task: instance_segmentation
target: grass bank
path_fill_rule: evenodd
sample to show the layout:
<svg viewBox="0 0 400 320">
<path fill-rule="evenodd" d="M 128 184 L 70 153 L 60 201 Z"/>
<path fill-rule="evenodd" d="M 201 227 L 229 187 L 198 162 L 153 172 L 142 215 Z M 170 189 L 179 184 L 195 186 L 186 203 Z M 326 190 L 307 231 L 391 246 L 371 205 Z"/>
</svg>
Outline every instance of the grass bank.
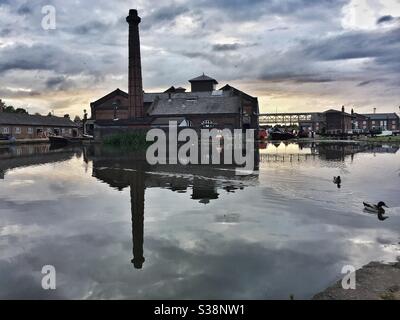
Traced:
<svg viewBox="0 0 400 320">
<path fill-rule="evenodd" d="M 400 136 L 386 136 L 384 137 L 370 137 L 365 141 L 372 142 L 399 142 L 400 144 Z"/>
<path fill-rule="evenodd" d="M 107 146 L 119 148 L 126 148 L 132 150 L 141 150 L 145 149 L 153 143 L 146 141 L 146 133 L 118 133 L 105 137 L 103 140 L 103 144 Z"/>
</svg>

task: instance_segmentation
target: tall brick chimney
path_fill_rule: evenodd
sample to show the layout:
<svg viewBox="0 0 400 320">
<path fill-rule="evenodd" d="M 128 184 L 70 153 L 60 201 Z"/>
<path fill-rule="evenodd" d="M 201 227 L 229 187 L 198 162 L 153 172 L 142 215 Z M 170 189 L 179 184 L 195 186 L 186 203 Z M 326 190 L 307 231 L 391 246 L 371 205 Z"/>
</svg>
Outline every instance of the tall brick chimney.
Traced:
<svg viewBox="0 0 400 320">
<path fill-rule="evenodd" d="M 128 42 L 129 50 L 129 70 L 128 83 L 129 105 L 129 118 L 132 119 L 140 118 L 144 117 L 143 88 L 142 82 L 141 61 L 140 49 L 139 26 L 141 19 L 138 15 L 137 10 L 133 9 L 129 9 L 129 15 L 126 19 L 129 25 L 129 38 Z"/>
</svg>

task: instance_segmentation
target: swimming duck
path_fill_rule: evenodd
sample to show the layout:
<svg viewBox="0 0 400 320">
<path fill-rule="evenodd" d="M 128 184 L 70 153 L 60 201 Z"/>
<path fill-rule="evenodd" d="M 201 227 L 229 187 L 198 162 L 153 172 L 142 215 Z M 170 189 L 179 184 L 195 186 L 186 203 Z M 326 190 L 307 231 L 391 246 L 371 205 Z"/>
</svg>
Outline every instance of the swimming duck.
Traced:
<svg viewBox="0 0 400 320">
<path fill-rule="evenodd" d="M 341 178 L 339 175 L 338 177 L 334 177 L 333 180 L 334 183 L 337 184 L 341 184 Z"/>
<path fill-rule="evenodd" d="M 366 210 L 370 212 L 381 214 L 383 214 L 385 213 L 385 209 L 384 211 L 383 207 L 389 208 L 388 207 L 384 202 L 380 201 L 377 205 L 373 205 L 363 202 L 364 208 Z"/>
<path fill-rule="evenodd" d="M 338 177 L 334 177 L 333 179 L 333 183 L 337 185 L 338 188 L 342 187 L 341 186 L 341 178 L 339 175 Z"/>
</svg>

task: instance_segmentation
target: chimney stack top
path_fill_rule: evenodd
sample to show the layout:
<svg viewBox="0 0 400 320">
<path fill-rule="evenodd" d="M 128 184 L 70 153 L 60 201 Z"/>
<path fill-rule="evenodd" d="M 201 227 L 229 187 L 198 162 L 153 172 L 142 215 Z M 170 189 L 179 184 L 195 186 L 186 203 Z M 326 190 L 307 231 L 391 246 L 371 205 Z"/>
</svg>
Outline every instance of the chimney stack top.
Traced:
<svg viewBox="0 0 400 320">
<path fill-rule="evenodd" d="M 130 9 L 129 11 L 129 15 L 126 19 L 127 22 L 130 23 L 137 23 L 137 24 L 141 22 L 141 18 L 138 15 L 138 11 L 135 9 Z"/>
</svg>

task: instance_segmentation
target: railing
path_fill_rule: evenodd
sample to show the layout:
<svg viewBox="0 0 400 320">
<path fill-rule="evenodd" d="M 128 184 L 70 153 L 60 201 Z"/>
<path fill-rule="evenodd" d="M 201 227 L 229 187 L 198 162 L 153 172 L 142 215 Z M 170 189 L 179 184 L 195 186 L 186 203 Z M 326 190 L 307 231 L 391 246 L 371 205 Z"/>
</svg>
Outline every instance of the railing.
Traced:
<svg viewBox="0 0 400 320">
<path fill-rule="evenodd" d="M 310 112 L 308 113 L 279 113 L 263 114 L 259 114 L 259 121 L 260 125 L 283 124 L 297 124 L 302 121 L 313 121 L 313 115 L 318 114 L 316 113 Z"/>
</svg>

